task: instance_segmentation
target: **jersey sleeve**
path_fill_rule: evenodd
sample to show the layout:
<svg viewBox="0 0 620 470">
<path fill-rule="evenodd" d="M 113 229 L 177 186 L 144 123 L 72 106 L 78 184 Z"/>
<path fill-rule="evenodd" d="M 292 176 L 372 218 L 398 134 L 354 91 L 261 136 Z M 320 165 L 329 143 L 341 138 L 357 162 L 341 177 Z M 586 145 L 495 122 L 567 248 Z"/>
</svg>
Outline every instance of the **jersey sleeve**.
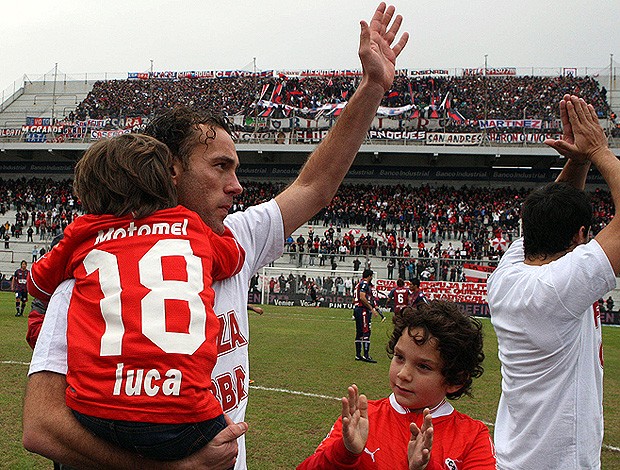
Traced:
<svg viewBox="0 0 620 470">
<path fill-rule="evenodd" d="M 323 440 L 314 453 L 301 463 L 296 470 L 348 470 L 359 469 L 359 462 L 363 454 L 356 455 L 347 450 L 344 444 L 342 436 L 342 422 L 340 417 L 334 425 L 327 437 Z"/>
<path fill-rule="evenodd" d="M 284 250 L 284 228 L 281 213 L 275 199 L 269 201 L 249 208 L 242 212 L 236 212 L 227 216 L 224 221 L 225 225 L 231 229 L 236 239 L 244 249 L 246 253 L 246 271 L 251 275 L 270 262 L 275 260 L 281 256 Z"/>
<path fill-rule="evenodd" d="M 240 271 L 245 260 L 245 251 L 239 244 L 229 228 L 225 228 L 224 233 L 220 235 L 215 234 L 212 230 L 208 230 L 211 245 L 211 249 L 213 261 L 213 266 L 212 275 L 214 282 L 231 277 Z"/>
</svg>

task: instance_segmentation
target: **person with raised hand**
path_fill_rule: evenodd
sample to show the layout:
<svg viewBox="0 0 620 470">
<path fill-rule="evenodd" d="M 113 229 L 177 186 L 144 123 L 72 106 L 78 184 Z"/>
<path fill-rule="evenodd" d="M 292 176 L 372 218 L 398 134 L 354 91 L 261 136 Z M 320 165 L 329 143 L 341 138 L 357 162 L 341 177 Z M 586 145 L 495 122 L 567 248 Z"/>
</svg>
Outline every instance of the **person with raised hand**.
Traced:
<svg viewBox="0 0 620 470">
<path fill-rule="evenodd" d="M 577 96 L 565 95 L 559 104 L 564 134 L 561 140 L 544 142 L 568 159 L 556 181 L 532 192 L 522 206 L 523 237 L 513 242 L 488 280 L 488 300 L 492 323 L 497 335 L 502 377 L 501 392 L 494 434 L 499 469 L 532 468 L 599 469 L 603 435 L 603 374 L 601 322 L 597 300 L 616 287 L 616 276 L 620 271 L 620 217 L 614 217 L 609 224 L 591 239 L 592 209 L 588 197 L 583 191 L 590 164 L 594 164 L 608 184 L 615 207 L 620 207 L 620 162 L 610 149 L 593 107 Z"/>
</svg>

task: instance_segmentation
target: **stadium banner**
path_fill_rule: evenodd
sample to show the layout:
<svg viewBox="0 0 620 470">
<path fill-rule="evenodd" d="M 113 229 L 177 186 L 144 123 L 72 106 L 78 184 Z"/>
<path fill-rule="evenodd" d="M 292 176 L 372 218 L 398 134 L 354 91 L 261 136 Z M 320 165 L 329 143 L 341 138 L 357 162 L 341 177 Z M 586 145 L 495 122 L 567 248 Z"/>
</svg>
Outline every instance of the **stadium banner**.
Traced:
<svg viewBox="0 0 620 470">
<path fill-rule="evenodd" d="M 410 76 L 422 76 L 443 75 L 449 75 L 449 71 L 445 69 L 428 69 L 426 70 L 410 70 L 409 73 Z"/>
<path fill-rule="evenodd" d="M 304 70 L 299 73 L 300 76 L 305 77 L 361 77 L 362 75 L 361 70 Z"/>
<path fill-rule="evenodd" d="M 11 128 L 6 128 L 4 129 L 0 129 L 0 137 L 14 137 L 21 136 L 23 131 L 21 130 L 23 129 Z"/>
<path fill-rule="evenodd" d="M 447 181 L 480 181 L 527 182 L 544 184 L 556 179 L 560 170 L 541 169 L 537 170 L 525 169 L 504 169 L 461 167 L 423 167 L 383 166 L 369 165 L 367 166 L 357 166 L 350 169 L 345 178 L 352 180 L 378 180 Z M 286 164 L 270 165 L 254 163 L 244 163 L 238 170 L 238 178 L 261 176 L 267 178 L 281 177 L 294 178 L 298 173 L 301 166 L 293 164 Z M 591 184 L 605 184 L 599 173 L 592 170 L 588 175 L 587 182 Z M 249 136 L 253 133 L 239 133 Z M 318 135 L 317 140 L 322 139 Z M 323 131 L 313 131 L 318 133 Z"/>
<path fill-rule="evenodd" d="M 26 133 L 25 136 L 25 142 L 32 143 L 42 143 L 47 142 L 47 134 L 39 133 Z"/>
<path fill-rule="evenodd" d="M 37 174 L 64 174 L 69 175 L 73 174 L 75 162 L 59 162 L 55 161 L 43 162 L 22 162 L 0 161 L 0 173 L 5 174 L 26 174 L 30 173 Z"/>
<path fill-rule="evenodd" d="M 557 133 L 506 133 L 488 132 L 487 137 L 491 143 L 512 144 L 521 144 L 525 143 L 538 144 L 543 144 L 546 139 L 552 139 L 556 140 L 561 138 L 561 134 Z"/>
<path fill-rule="evenodd" d="M 179 72 L 175 71 L 147 72 L 128 72 L 128 79 L 133 80 L 146 80 L 150 78 L 165 80 L 188 79 L 204 79 L 227 78 L 250 77 L 254 76 L 261 77 L 269 77 L 274 75 L 273 70 L 256 72 L 241 70 L 225 70 L 213 71 L 183 71 Z"/>
<path fill-rule="evenodd" d="M 22 133 L 36 133 L 40 134 L 55 133 L 59 133 L 59 134 L 63 132 L 63 125 L 58 126 L 44 125 L 29 125 L 31 126 L 25 125 L 27 126 L 22 126 Z"/>
<path fill-rule="evenodd" d="M 51 118 L 31 117 L 26 117 L 26 125 L 29 126 L 48 126 L 52 125 Z"/>
<path fill-rule="evenodd" d="M 480 265 L 469 263 L 463 263 L 463 274 L 466 280 L 470 282 L 474 282 L 485 283 L 491 273 L 495 270 L 496 266 L 490 266 Z"/>
<path fill-rule="evenodd" d="M 401 131 L 379 130 L 370 130 L 367 134 L 367 139 L 372 140 L 379 139 L 383 140 L 402 141 L 424 141 L 426 137 L 426 131 Z"/>
<path fill-rule="evenodd" d="M 410 110 L 416 106 L 413 105 L 405 105 L 407 106 L 395 107 L 387 107 L 379 106 L 379 107 L 376 113 L 379 116 L 395 116 L 400 115 Z"/>
<path fill-rule="evenodd" d="M 125 134 L 131 133 L 131 129 L 117 129 L 115 130 L 92 130 L 90 136 L 91 134 L 91 139 L 96 140 L 108 138 L 115 137 Z"/>
<path fill-rule="evenodd" d="M 510 120 L 494 119 L 492 120 L 479 120 L 478 123 L 481 129 L 500 128 L 521 128 L 542 129 L 542 120 L 538 119 L 514 120 Z"/>
<path fill-rule="evenodd" d="M 463 69 L 463 75 L 467 76 L 476 75 L 485 75 L 485 69 L 487 76 L 516 76 L 516 67 L 506 67 L 504 68 L 469 68 Z"/>
<path fill-rule="evenodd" d="M 483 134 L 479 133 L 439 133 L 429 132 L 426 136 L 426 145 L 446 145 L 469 146 L 474 146 L 481 145 L 483 141 Z"/>
<path fill-rule="evenodd" d="M 487 292 L 486 283 L 466 282 L 431 281 L 421 281 L 420 286 L 421 290 L 429 300 L 440 300 L 453 302 L 457 304 L 460 310 L 469 315 L 481 317 L 490 317 L 487 299 Z M 331 293 L 326 294 L 319 291 L 316 300 L 312 300 L 305 292 L 295 292 L 279 293 L 269 292 L 268 304 L 282 306 L 317 307 L 322 307 L 352 310 L 354 300 L 352 295 L 342 295 Z M 379 305 L 385 309 L 389 292 L 396 287 L 396 280 L 377 279 L 375 285 Z M 601 312 L 601 323 L 620 325 L 620 312 Z M 257 290 L 251 290 L 248 294 L 248 304 L 260 304 L 262 300 L 261 292 Z M 409 282 L 405 281 L 408 287 Z"/>
</svg>

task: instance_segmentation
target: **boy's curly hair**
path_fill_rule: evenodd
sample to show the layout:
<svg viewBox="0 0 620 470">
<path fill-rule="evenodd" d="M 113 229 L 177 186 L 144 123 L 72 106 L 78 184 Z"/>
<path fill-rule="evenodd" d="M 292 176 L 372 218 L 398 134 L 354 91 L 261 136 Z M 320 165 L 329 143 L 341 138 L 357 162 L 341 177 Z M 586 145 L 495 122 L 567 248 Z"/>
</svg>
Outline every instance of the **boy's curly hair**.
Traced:
<svg viewBox="0 0 620 470">
<path fill-rule="evenodd" d="M 484 370 L 482 364 L 484 358 L 482 328 L 480 321 L 461 312 L 455 303 L 443 301 L 432 301 L 417 308 L 407 307 L 393 317 L 394 328 L 386 349 L 391 359 L 394 354 L 394 349 L 399 339 L 406 330 L 411 339 L 419 345 L 423 345 L 432 338 L 436 338 L 438 351 L 443 362 L 442 374 L 448 385 L 461 385 L 460 389 L 445 396 L 450 399 L 457 399 L 464 395 L 471 396 L 471 388 L 473 379 L 481 376 Z M 423 337 L 412 337 L 412 331 L 417 328 L 421 328 L 423 332 Z"/>
</svg>

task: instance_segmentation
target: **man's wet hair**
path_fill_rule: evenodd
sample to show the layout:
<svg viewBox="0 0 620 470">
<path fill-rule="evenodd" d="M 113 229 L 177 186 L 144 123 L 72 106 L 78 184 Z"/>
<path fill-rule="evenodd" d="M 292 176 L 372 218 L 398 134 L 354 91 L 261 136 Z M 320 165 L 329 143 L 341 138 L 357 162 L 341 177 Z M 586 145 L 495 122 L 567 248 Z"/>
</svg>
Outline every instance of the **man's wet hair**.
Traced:
<svg viewBox="0 0 620 470">
<path fill-rule="evenodd" d="M 583 226 L 588 234 L 593 219 L 591 203 L 587 194 L 566 183 L 550 183 L 542 188 L 532 191 L 524 201 L 522 209 L 522 218 L 525 258 L 536 257 L 545 257 L 566 251 L 572 246 L 574 237 Z"/>
<path fill-rule="evenodd" d="M 168 146 L 175 160 L 179 161 L 184 169 L 188 169 L 190 155 L 197 144 L 204 144 L 207 148 L 210 140 L 215 140 L 218 130 L 222 129 L 230 135 L 232 134 L 229 123 L 225 117 L 221 115 L 211 114 L 195 111 L 185 106 L 177 106 L 158 115 L 147 125 L 144 131 L 145 134 L 153 137 Z M 206 130 L 201 129 L 200 125 L 204 125 Z"/>
</svg>

